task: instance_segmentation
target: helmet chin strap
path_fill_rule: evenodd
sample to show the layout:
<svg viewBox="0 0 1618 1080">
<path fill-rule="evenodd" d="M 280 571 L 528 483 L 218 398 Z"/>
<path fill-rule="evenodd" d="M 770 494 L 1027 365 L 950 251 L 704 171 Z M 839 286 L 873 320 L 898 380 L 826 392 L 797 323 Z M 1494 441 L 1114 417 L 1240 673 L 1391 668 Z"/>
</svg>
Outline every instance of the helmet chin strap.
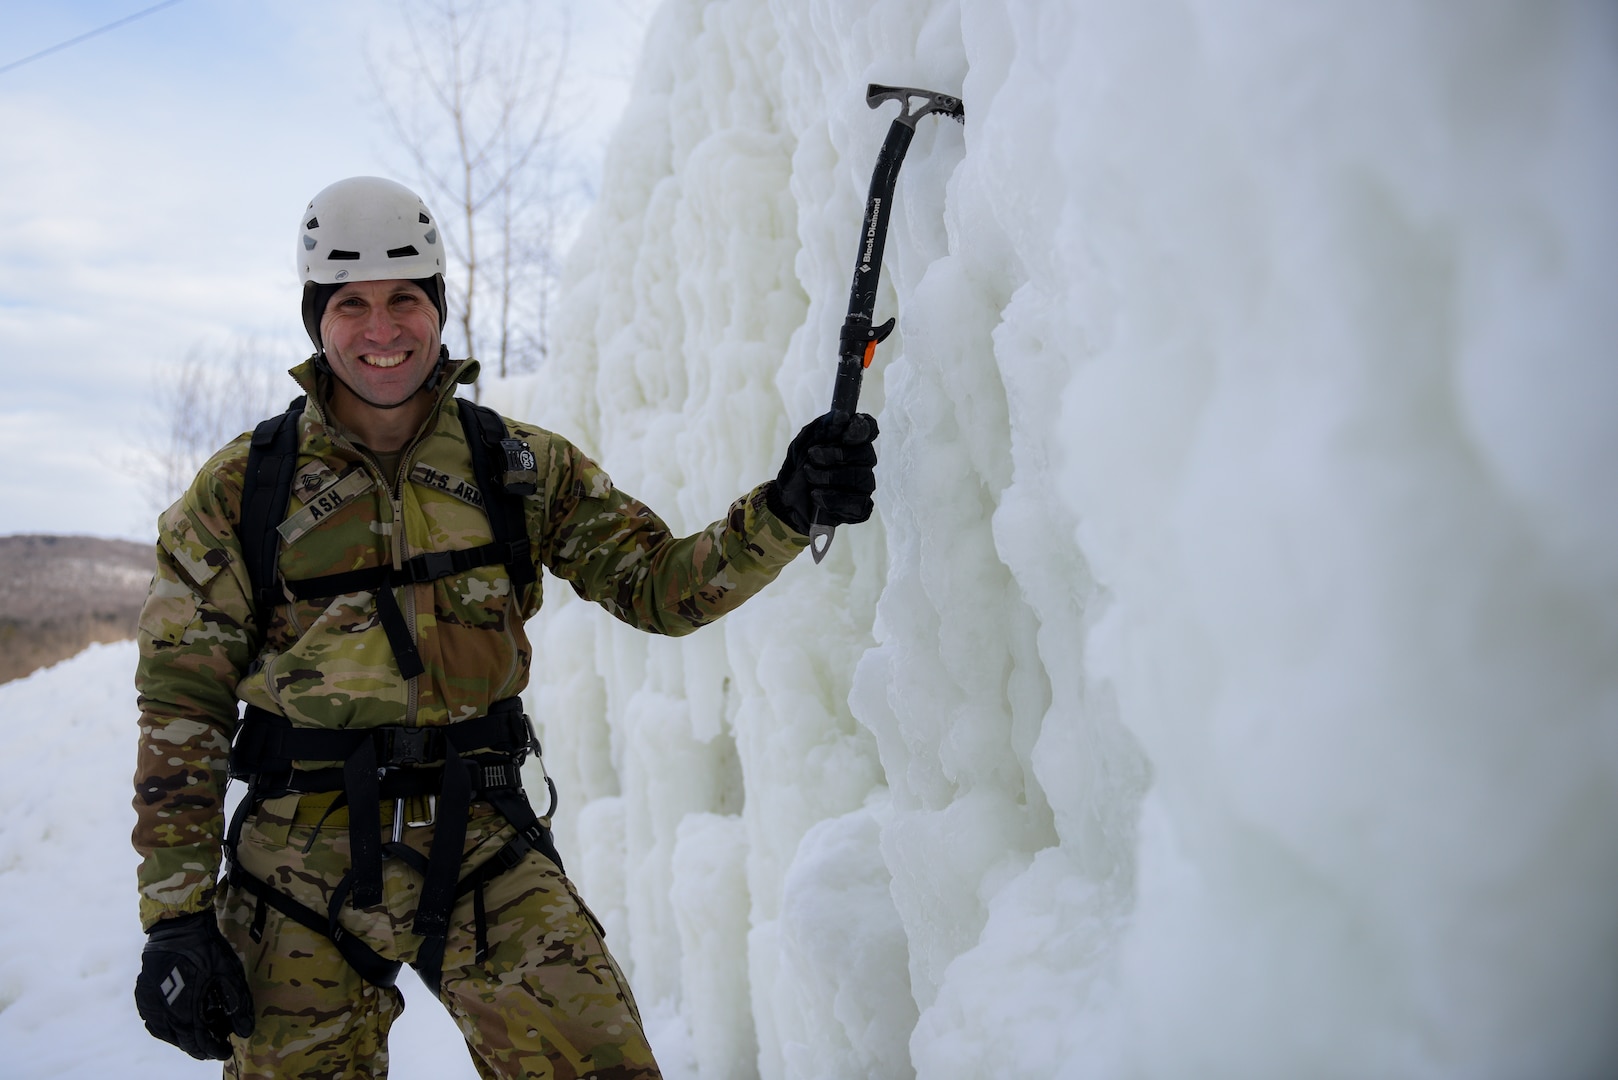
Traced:
<svg viewBox="0 0 1618 1080">
<path fill-rule="evenodd" d="M 438 360 L 420 389 L 436 390 L 441 382 L 443 375 L 450 363 L 450 355 L 447 345 L 441 343 Z"/>
</svg>

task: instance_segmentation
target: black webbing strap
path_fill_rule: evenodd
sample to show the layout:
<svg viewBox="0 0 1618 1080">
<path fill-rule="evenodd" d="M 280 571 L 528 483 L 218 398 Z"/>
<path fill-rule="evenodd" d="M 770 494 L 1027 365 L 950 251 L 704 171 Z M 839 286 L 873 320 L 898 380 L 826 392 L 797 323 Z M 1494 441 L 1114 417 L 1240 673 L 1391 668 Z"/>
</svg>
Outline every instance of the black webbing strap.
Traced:
<svg viewBox="0 0 1618 1080">
<path fill-rule="evenodd" d="M 306 403 L 306 396 L 299 396 L 291 402 L 283 414 L 266 419 L 257 425 L 251 438 L 243 490 L 241 518 L 238 534 L 248 575 L 254 591 L 255 607 L 263 621 L 281 599 L 276 589 L 277 580 L 278 526 L 288 504 L 297 461 L 299 420 Z"/>
<path fill-rule="evenodd" d="M 482 964 L 487 958 L 489 950 L 487 932 L 487 912 L 484 895 L 484 887 L 495 878 L 520 864 L 530 850 L 539 850 L 543 853 L 554 852 L 555 848 L 548 829 L 543 829 L 544 845 L 532 844 L 525 833 L 520 833 L 462 880 L 456 890 L 457 898 L 471 891 L 474 899 L 474 961 Z M 428 974 L 437 975 L 441 972 L 424 972 L 418 963 L 418 971 L 426 981 Z M 558 859 L 552 858 L 559 870 L 561 865 Z"/>
<path fill-rule="evenodd" d="M 508 492 L 495 471 L 494 455 L 507 433 L 501 416 L 493 410 L 462 398 L 457 398 L 457 406 L 473 467 L 475 481 L 484 498 L 484 505 L 495 547 L 503 547 L 512 554 L 505 562 L 513 591 L 536 582 L 537 574 L 529 549 L 523 497 Z"/>
<path fill-rule="evenodd" d="M 365 738 L 343 763 L 344 789 L 348 801 L 352 872 L 356 880 L 354 897 L 356 906 L 365 907 L 380 903 L 382 899 L 379 778 L 375 742 Z"/>
<path fill-rule="evenodd" d="M 375 590 L 384 585 L 402 585 L 428 582 L 483 566 L 503 564 L 509 559 L 526 555 L 528 546 L 525 538 L 520 544 L 492 543 L 470 548 L 420 554 L 404 561 L 397 571 L 390 565 L 375 566 L 323 576 L 286 582 L 286 589 L 297 599 L 315 599 Z"/>
<path fill-rule="evenodd" d="M 295 761 L 345 761 L 363 740 L 375 742 L 378 768 L 401 768 L 428 765 L 445 757 L 445 748 L 451 741 L 463 755 L 486 749 L 508 754 L 533 749 L 532 737 L 523 714 L 521 699 L 515 697 L 495 701 L 484 715 L 442 726 L 409 728 L 398 726 L 335 729 L 295 727 L 283 716 L 248 704 L 230 755 L 231 777 L 238 779 L 291 770 Z M 296 788 L 300 793 L 339 790 L 340 783 L 324 787 Z"/>
<path fill-rule="evenodd" d="M 413 929 L 419 936 L 441 938 L 446 934 L 462 858 L 472 795 L 472 783 L 467 766 L 452 743 L 447 747 L 442 786 L 438 799 L 434 834 Z"/>
<path fill-rule="evenodd" d="M 329 938 L 347 963 L 365 980 L 379 986 L 392 987 L 402 963 L 385 959 L 340 925 L 333 928 L 331 920 L 242 869 L 238 863 L 233 860 L 228 879 L 232 885 L 243 889 L 257 898 L 261 905 L 266 904 L 311 930 Z M 256 917 L 255 924 L 261 934 L 263 929 Z"/>
<path fill-rule="evenodd" d="M 537 820 L 527 799 L 519 789 L 504 796 L 520 804 L 521 809 L 507 809 L 499 792 L 487 791 L 482 794 L 518 829 L 517 835 L 492 856 L 463 878 L 455 889 L 455 899 L 472 892 L 474 900 L 474 962 L 483 963 L 488 957 L 487 912 L 484 897 L 484 887 L 501 874 L 519 865 L 530 851 L 537 851 L 552 862 L 559 871 L 566 873 L 550 830 Z M 414 965 L 424 981 L 436 991 L 441 971 L 442 946 L 437 955 L 438 963 L 429 967 L 420 960 Z M 531 824 L 524 828 L 518 821 L 524 815 Z"/>
<path fill-rule="evenodd" d="M 339 881 L 328 904 L 325 926 L 322 931 L 335 942 L 345 935 L 352 942 L 352 936 L 340 923 L 341 912 L 350 895 L 354 892 L 356 906 L 360 906 L 354 881 L 356 872 L 352 868 Z M 425 878 L 428 871 L 428 859 L 412 848 L 402 843 L 389 842 L 381 845 L 381 850 L 389 857 L 400 859 Z M 425 943 L 417 953 L 433 948 L 430 943 Z M 442 956 L 442 945 L 436 951 L 438 957 Z M 436 980 L 431 989 L 437 992 Z M 318 918 L 311 909 L 310 915 Z"/>
<path fill-rule="evenodd" d="M 479 883 L 473 891 L 474 903 L 474 962 L 480 964 L 486 961 L 489 951 L 487 936 L 487 914 L 483 884 Z"/>
<path fill-rule="evenodd" d="M 402 678 L 408 680 L 413 679 L 424 673 L 425 667 L 415 643 L 411 630 L 403 615 L 390 583 L 385 582 L 374 594 L 380 623 L 388 640 Z"/>
</svg>

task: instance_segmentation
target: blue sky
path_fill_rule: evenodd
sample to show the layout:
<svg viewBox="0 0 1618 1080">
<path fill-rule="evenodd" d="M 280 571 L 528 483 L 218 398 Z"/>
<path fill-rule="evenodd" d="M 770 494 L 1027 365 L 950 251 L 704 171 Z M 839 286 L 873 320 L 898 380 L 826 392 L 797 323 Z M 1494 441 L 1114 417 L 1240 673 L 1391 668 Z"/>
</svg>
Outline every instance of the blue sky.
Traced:
<svg viewBox="0 0 1618 1080">
<path fill-rule="evenodd" d="M 0 533 L 65 532 L 150 539 L 152 516 L 127 465 L 152 417 L 153 384 L 164 367 L 197 347 L 251 333 L 301 355 L 305 351 L 292 261 L 295 221 L 308 198 L 336 178 L 359 174 L 393 175 L 410 182 L 376 105 L 364 61 L 366 47 L 398 31 L 397 5 L 383 0 L 185 0 L 0 77 L 0 359 L 5 375 L 0 406 Z M 624 101 L 649 2 L 590 3 L 574 0 L 573 81 L 582 105 L 574 153 L 591 170 Z M 8 5 L 0 66 L 150 6 L 154 0 L 42 2 Z"/>
</svg>

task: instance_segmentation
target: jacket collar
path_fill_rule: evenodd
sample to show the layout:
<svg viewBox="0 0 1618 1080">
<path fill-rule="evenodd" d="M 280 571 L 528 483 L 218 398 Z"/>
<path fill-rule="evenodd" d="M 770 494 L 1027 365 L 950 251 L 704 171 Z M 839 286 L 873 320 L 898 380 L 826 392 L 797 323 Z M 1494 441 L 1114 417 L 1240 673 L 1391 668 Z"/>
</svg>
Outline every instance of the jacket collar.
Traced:
<svg viewBox="0 0 1618 1080">
<path fill-rule="evenodd" d="M 288 372 L 304 391 L 307 397 L 306 411 L 323 426 L 335 431 L 340 428 L 330 416 L 328 406 L 331 376 L 316 367 L 314 356 L 291 368 Z M 469 385 L 475 382 L 480 372 L 480 362 L 470 358 L 449 362 L 435 391 L 436 397 L 433 408 L 415 437 L 419 438 L 422 430 L 426 430 L 435 424 L 458 385 Z"/>
</svg>

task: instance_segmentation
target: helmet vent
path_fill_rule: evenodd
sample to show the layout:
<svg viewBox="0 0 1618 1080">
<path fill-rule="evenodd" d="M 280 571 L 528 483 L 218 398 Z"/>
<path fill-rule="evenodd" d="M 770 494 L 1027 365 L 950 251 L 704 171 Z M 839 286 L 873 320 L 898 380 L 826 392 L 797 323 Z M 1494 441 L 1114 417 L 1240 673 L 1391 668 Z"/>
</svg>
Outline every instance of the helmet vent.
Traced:
<svg viewBox="0 0 1618 1080">
<path fill-rule="evenodd" d="M 430 219 L 424 211 L 418 214 L 419 222 L 423 224 L 431 224 Z"/>
<path fill-rule="evenodd" d="M 306 234 L 302 239 L 305 250 L 312 250 L 317 246 L 317 241 L 312 237 Z"/>
<path fill-rule="evenodd" d="M 316 217 L 312 217 L 305 223 L 305 228 L 310 229 L 314 229 L 319 227 L 318 219 Z"/>
<path fill-rule="evenodd" d="M 361 257 L 360 252 L 333 249 L 328 254 L 328 259 L 333 260 L 359 260 Z"/>
<path fill-rule="evenodd" d="M 418 251 L 413 245 L 408 245 L 401 247 L 387 250 L 387 256 L 390 258 L 397 258 L 420 255 Z"/>
<path fill-rule="evenodd" d="M 430 229 L 424 236 L 424 241 L 430 245 L 438 243 L 438 241 L 436 229 Z"/>
</svg>

